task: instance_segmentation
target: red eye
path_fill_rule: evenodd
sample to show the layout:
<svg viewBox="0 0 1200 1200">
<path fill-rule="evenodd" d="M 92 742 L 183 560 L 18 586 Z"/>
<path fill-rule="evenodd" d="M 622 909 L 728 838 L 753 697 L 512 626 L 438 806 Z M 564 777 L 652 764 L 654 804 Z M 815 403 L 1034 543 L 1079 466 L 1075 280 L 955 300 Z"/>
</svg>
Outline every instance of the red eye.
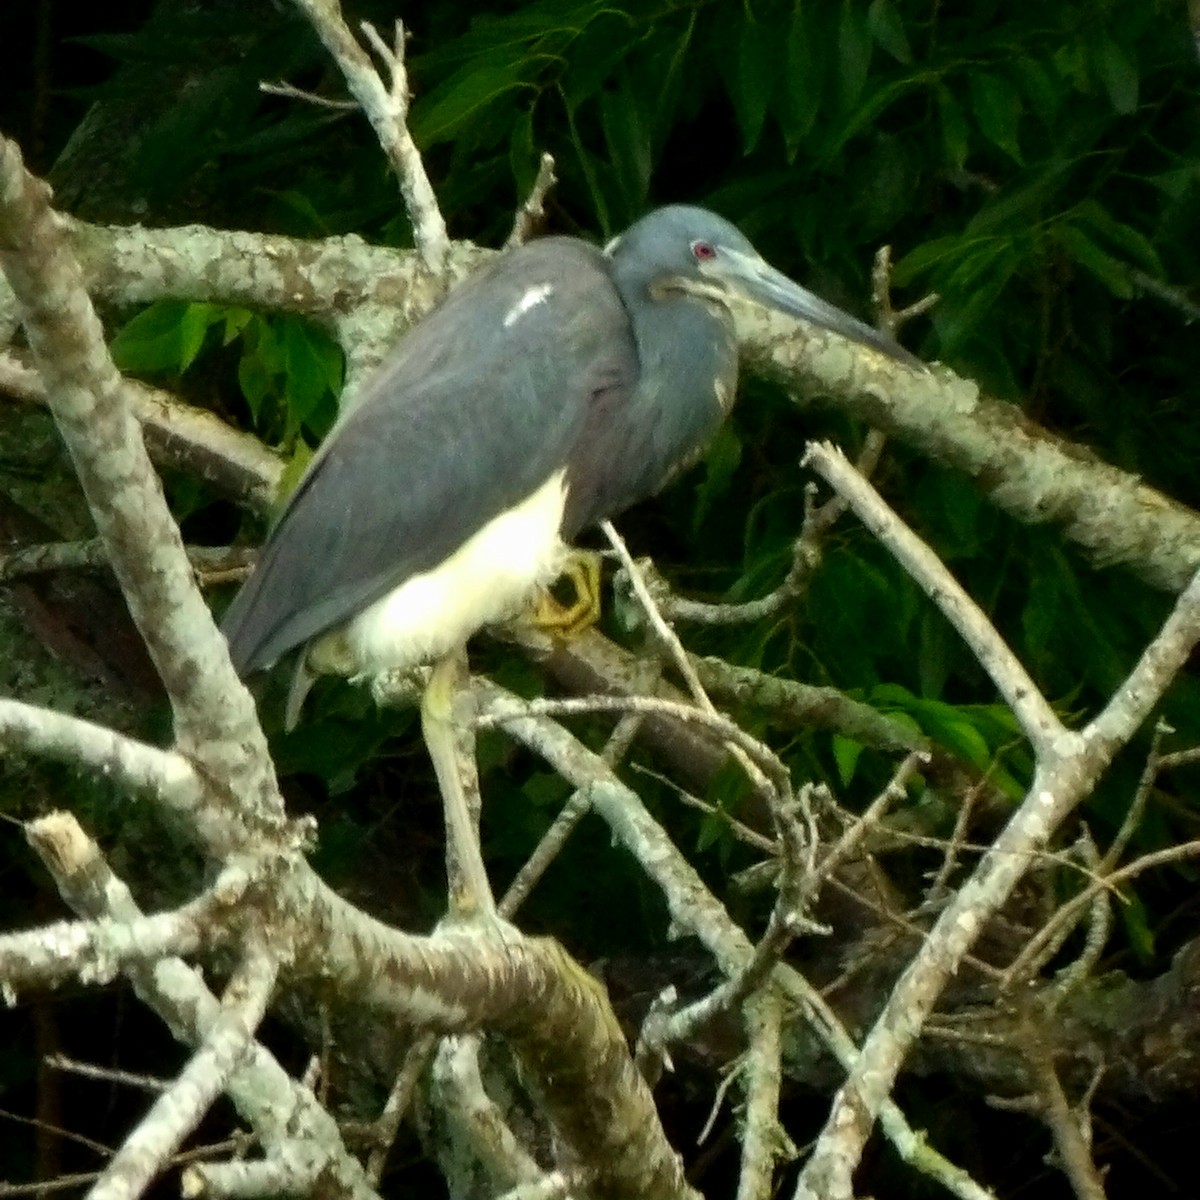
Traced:
<svg viewBox="0 0 1200 1200">
<path fill-rule="evenodd" d="M 715 247 L 711 243 L 701 240 L 696 240 L 691 245 L 691 250 L 696 261 L 706 261 L 715 258 L 717 254 Z"/>
</svg>

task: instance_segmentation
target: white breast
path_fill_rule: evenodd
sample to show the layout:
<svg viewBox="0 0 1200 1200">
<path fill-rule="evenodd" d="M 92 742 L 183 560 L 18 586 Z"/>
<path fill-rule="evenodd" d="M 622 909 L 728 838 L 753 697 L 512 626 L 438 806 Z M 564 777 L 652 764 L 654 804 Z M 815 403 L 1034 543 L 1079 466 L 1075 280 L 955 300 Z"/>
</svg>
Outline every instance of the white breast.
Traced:
<svg viewBox="0 0 1200 1200">
<path fill-rule="evenodd" d="M 439 657 L 465 642 L 480 627 L 512 618 L 529 602 L 536 588 L 550 583 L 559 574 L 566 549 L 559 536 L 566 497 L 565 471 L 560 471 L 512 509 L 490 520 L 436 568 L 412 577 L 348 622 L 343 641 L 361 675 L 408 667 Z"/>
</svg>

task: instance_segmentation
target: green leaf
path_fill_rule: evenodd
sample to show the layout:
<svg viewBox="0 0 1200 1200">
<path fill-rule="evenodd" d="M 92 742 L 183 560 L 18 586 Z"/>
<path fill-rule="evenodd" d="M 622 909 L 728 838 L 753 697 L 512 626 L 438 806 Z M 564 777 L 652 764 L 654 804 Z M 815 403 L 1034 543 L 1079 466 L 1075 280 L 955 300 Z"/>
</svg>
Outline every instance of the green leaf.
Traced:
<svg viewBox="0 0 1200 1200">
<path fill-rule="evenodd" d="M 1057 239 L 1075 262 L 1096 277 L 1115 295 L 1123 299 L 1131 299 L 1135 292 L 1128 265 L 1104 251 L 1081 229 L 1064 223 L 1057 230 Z"/>
<path fill-rule="evenodd" d="M 906 65 L 911 64 L 914 59 L 902 18 L 890 0 L 873 0 L 868 10 L 867 26 L 876 43 L 897 61 Z"/>
<path fill-rule="evenodd" d="M 754 18 L 749 12 L 741 25 L 738 49 L 736 84 L 732 91 L 732 97 L 741 133 L 743 154 L 749 154 L 754 150 L 760 138 L 769 102 L 777 77 L 775 58 L 777 35 L 771 25 Z"/>
<path fill-rule="evenodd" d="M 1017 83 L 1028 102 L 1029 110 L 1046 124 L 1050 124 L 1060 111 L 1065 97 L 1062 77 L 1052 76 L 1042 61 L 1028 56 L 1019 56 L 1006 63 L 1006 71 Z"/>
<path fill-rule="evenodd" d="M 1147 271 L 1160 278 L 1165 278 L 1166 271 L 1153 244 L 1138 230 L 1117 220 L 1095 200 L 1089 199 L 1082 202 L 1076 209 L 1074 214 L 1078 222 L 1086 225 L 1097 234 L 1100 240 L 1121 251 Z"/>
<path fill-rule="evenodd" d="M 505 94 L 526 85 L 522 77 L 523 64 L 519 61 L 489 63 L 474 61 L 453 75 L 430 94 L 422 104 L 419 100 L 414 106 L 411 125 L 414 138 L 422 148 L 449 140 L 476 115 L 492 106 Z"/>
<path fill-rule="evenodd" d="M 113 338 L 110 349 L 114 361 L 120 370 L 134 372 L 177 371 L 184 356 L 182 326 L 189 304 L 176 300 L 157 301 L 129 320 Z"/>
<path fill-rule="evenodd" d="M 975 71 L 968 77 L 973 112 L 985 137 L 1020 164 L 1022 157 L 1018 141 L 1018 126 L 1021 113 L 1020 96 L 1008 81 L 983 71 Z"/>
<path fill-rule="evenodd" d="M 794 5 L 785 45 L 785 81 L 777 114 L 784 136 L 787 155 L 790 162 L 813 127 L 819 111 L 829 55 L 821 54 L 821 32 L 818 27 L 815 5 L 808 3 L 798 3 Z"/>
<path fill-rule="evenodd" d="M 938 111 L 944 160 L 952 170 L 960 171 L 964 168 L 969 148 L 969 131 L 967 122 L 961 107 L 950 91 L 942 85 L 937 88 Z"/>
<path fill-rule="evenodd" d="M 964 298 L 959 305 L 941 304 L 932 312 L 932 321 L 945 351 L 956 349 L 969 337 L 994 318 L 997 304 L 1021 261 L 1007 241 L 996 239 L 995 251 L 962 264 L 953 274 L 947 292 L 954 290 Z M 973 279 L 971 286 L 967 286 L 967 278 Z"/>
<path fill-rule="evenodd" d="M 853 781 L 859 759 L 864 748 L 863 744 L 853 740 L 841 734 L 834 734 L 832 740 L 832 749 L 839 780 L 842 786 L 847 786 Z"/>
<path fill-rule="evenodd" d="M 627 78 L 622 78 L 619 88 L 601 93 L 601 119 L 609 159 L 624 199 L 628 215 L 632 218 L 643 209 L 647 193 L 652 166 L 652 152 L 648 124 L 643 120 L 635 93 Z"/>
<path fill-rule="evenodd" d="M 274 391 L 274 379 L 266 369 L 262 357 L 252 352 L 243 352 L 239 360 L 237 371 L 238 384 L 249 408 L 254 425 L 258 426 L 261 420 L 264 404 Z"/>
<path fill-rule="evenodd" d="M 556 810 L 560 808 L 570 793 L 570 786 L 558 775 L 551 772 L 542 772 L 530 776 L 521 789 L 522 797 L 535 808 L 550 808 Z"/>
<path fill-rule="evenodd" d="M 637 74 L 635 84 L 639 90 L 657 96 L 646 118 L 653 129 L 655 152 L 660 152 L 676 123 L 679 105 L 687 82 L 689 54 L 696 25 L 696 13 L 691 12 L 685 27 L 674 44 L 668 44 L 660 54 L 648 58 Z"/>
<path fill-rule="evenodd" d="M 283 329 L 283 341 L 285 364 L 285 393 L 288 403 L 290 428 L 295 430 L 307 419 L 330 387 L 331 380 L 340 377 L 340 357 L 327 338 L 313 331 L 303 322 L 293 319 L 285 323 Z"/>
<path fill-rule="evenodd" d="M 235 307 L 229 307 L 224 310 L 224 326 L 222 336 L 222 345 L 227 346 L 244 333 L 248 326 L 254 321 L 260 319 L 251 310 Z"/>
<path fill-rule="evenodd" d="M 705 519 L 717 501 L 728 494 L 734 476 L 742 458 L 742 441 L 729 422 L 721 427 L 705 454 L 703 465 L 703 478 L 696 490 L 696 501 L 692 518 L 692 530 L 693 538 L 698 535 Z"/>
<path fill-rule="evenodd" d="M 893 269 L 893 279 L 896 284 L 906 285 L 942 264 L 960 260 L 969 242 L 962 234 L 956 233 L 928 241 L 916 247 L 897 262 Z"/>
<path fill-rule="evenodd" d="M 538 168 L 538 155 L 534 140 L 532 108 L 523 112 L 513 126 L 509 147 L 509 163 L 519 200 L 527 196 L 532 187 L 536 177 Z"/>
<path fill-rule="evenodd" d="M 194 361 L 202 348 L 209 328 L 216 323 L 224 324 L 224 311 L 214 304 L 194 303 L 188 305 L 183 314 L 180 324 L 180 346 L 179 369 L 181 373 L 187 370 Z"/>
<path fill-rule="evenodd" d="M 599 165 L 580 133 L 573 109 L 566 105 L 566 114 L 570 140 L 583 176 L 594 211 L 605 239 L 611 237 L 614 232 L 610 215 L 608 202 L 601 183 Z"/>
<path fill-rule="evenodd" d="M 1151 962 L 1155 955 L 1155 934 L 1145 907 L 1137 895 L 1126 895 L 1118 908 L 1126 935 L 1136 955 L 1143 964 Z"/>
<path fill-rule="evenodd" d="M 873 41 L 866 14 L 853 3 L 843 3 L 838 32 L 838 89 L 840 110 L 844 113 L 849 113 L 855 108 L 866 84 L 870 68 Z"/>
<path fill-rule="evenodd" d="M 709 813 L 702 818 L 697 832 L 696 847 L 697 851 L 705 851 L 717 844 L 729 835 L 729 822 L 716 813 Z"/>
<path fill-rule="evenodd" d="M 314 450 L 302 439 L 297 439 L 290 457 L 281 475 L 272 513 L 272 517 L 277 517 L 282 510 L 285 503 L 297 486 L 314 455 Z"/>
<path fill-rule="evenodd" d="M 1137 110 L 1139 93 L 1139 80 L 1136 66 L 1119 43 L 1112 38 L 1104 37 L 1097 42 L 1093 49 L 1093 59 L 1098 75 L 1105 88 L 1114 111 L 1124 116 Z"/>
<path fill-rule="evenodd" d="M 875 90 L 864 102 L 860 103 L 851 115 L 830 138 L 827 153 L 835 151 L 864 129 L 872 126 L 883 113 L 896 102 L 913 91 L 924 88 L 924 82 L 914 76 L 893 81 Z"/>
<path fill-rule="evenodd" d="M 571 48 L 571 68 L 562 78 L 562 95 L 569 108 L 574 110 L 597 94 L 630 56 L 631 27 L 632 21 L 628 14 L 609 9 L 592 21 Z"/>
</svg>

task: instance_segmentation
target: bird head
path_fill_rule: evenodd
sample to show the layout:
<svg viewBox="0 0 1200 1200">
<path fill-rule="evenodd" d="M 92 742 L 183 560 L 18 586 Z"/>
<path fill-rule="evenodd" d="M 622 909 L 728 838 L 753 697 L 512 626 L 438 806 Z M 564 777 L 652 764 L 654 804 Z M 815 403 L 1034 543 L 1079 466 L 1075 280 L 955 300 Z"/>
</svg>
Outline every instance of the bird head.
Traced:
<svg viewBox="0 0 1200 1200">
<path fill-rule="evenodd" d="M 605 248 L 617 273 L 642 277 L 652 298 L 684 293 L 730 314 L 736 302 L 749 302 L 785 313 L 912 365 L 920 365 L 916 359 L 885 334 L 860 321 L 813 294 L 767 263 L 738 229 L 722 217 L 696 206 L 675 205 L 661 208 L 642 218 Z"/>
</svg>

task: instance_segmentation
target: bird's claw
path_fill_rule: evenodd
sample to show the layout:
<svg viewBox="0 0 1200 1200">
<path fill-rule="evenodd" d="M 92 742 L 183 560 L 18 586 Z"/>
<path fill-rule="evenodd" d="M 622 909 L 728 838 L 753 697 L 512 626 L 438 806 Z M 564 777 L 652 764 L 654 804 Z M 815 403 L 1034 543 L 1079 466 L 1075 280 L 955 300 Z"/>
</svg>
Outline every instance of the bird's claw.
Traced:
<svg viewBox="0 0 1200 1200">
<path fill-rule="evenodd" d="M 593 551 L 571 550 L 559 577 L 551 587 L 540 590 L 530 613 L 530 621 L 536 628 L 563 638 L 577 637 L 597 622 L 601 613 L 601 557 Z M 563 584 L 567 580 L 574 595 L 569 601 L 561 600 L 556 592 Z"/>
</svg>

